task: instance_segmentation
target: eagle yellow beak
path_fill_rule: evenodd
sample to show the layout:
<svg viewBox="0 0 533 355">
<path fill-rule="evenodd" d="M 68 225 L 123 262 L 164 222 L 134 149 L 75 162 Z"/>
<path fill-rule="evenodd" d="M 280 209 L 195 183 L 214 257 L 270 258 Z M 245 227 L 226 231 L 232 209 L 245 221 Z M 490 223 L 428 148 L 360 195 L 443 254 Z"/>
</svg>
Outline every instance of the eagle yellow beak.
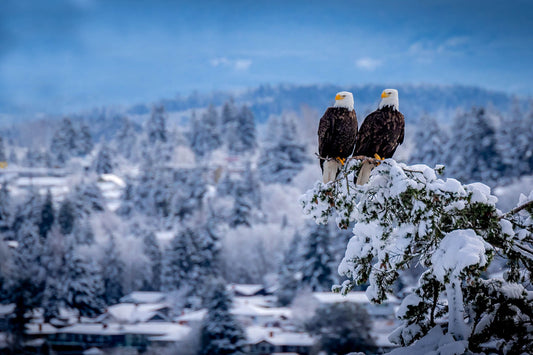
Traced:
<svg viewBox="0 0 533 355">
<path fill-rule="evenodd" d="M 337 94 L 335 98 L 335 100 L 341 100 L 344 98 L 339 94 Z"/>
<path fill-rule="evenodd" d="M 381 98 L 385 98 L 389 96 L 390 95 L 385 92 L 382 92 L 381 97 Z"/>
</svg>

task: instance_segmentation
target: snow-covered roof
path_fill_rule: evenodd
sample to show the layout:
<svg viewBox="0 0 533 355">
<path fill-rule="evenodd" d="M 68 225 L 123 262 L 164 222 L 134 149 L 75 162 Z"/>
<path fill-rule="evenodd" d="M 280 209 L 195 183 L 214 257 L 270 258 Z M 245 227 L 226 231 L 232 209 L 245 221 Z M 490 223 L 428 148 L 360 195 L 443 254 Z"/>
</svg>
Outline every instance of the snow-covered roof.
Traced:
<svg viewBox="0 0 533 355">
<path fill-rule="evenodd" d="M 30 323 L 26 325 L 26 329 L 27 329 L 26 333 L 31 335 L 38 334 L 53 334 L 57 332 L 57 328 L 50 324 L 46 323 L 39 324 L 35 323 Z"/>
<path fill-rule="evenodd" d="M 177 317 L 175 321 L 194 322 L 198 322 L 202 321 L 205 316 L 207 312 L 207 310 L 206 309 L 203 309 L 199 310 L 186 313 Z"/>
<path fill-rule="evenodd" d="M 107 309 L 107 314 L 113 317 L 117 321 L 123 323 L 128 323 L 145 322 L 156 315 L 161 310 L 168 307 L 168 305 L 161 303 L 148 303 L 144 304 L 124 303 L 120 303 L 115 305 L 111 306 Z"/>
<path fill-rule="evenodd" d="M 0 316 L 4 316 L 13 313 L 15 309 L 15 304 L 13 303 L 9 303 L 11 304 L 0 304 Z"/>
<path fill-rule="evenodd" d="M 126 184 L 123 179 L 113 174 L 101 174 L 100 176 L 100 180 L 103 181 L 107 182 L 111 182 L 120 187 L 123 188 L 127 185 Z"/>
<path fill-rule="evenodd" d="M 261 317 L 272 317 L 276 318 L 283 317 L 289 318 L 292 316 L 292 312 L 289 308 L 283 307 L 278 307 L 270 308 L 258 306 L 251 304 L 242 304 L 236 305 L 231 309 L 231 314 L 238 316 Z"/>
<path fill-rule="evenodd" d="M 314 344 L 314 340 L 309 334 L 301 332 L 288 332 L 276 327 L 268 327 L 252 326 L 246 328 L 247 339 L 249 344 L 256 344 L 265 341 L 274 345 L 305 346 L 311 346 Z"/>
<path fill-rule="evenodd" d="M 57 333 L 80 334 L 103 335 L 139 334 L 148 336 L 151 340 L 166 341 L 179 341 L 189 334 L 191 328 L 187 326 L 169 322 L 155 322 L 153 323 L 123 324 L 111 323 L 106 325 L 100 324 L 77 324 L 57 330 Z"/>
<path fill-rule="evenodd" d="M 252 296 L 256 295 L 260 291 L 264 290 L 264 286 L 260 284 L 231 284 L 227 286 L 229 290 L 244 296 Z"/>
<path fill-rule="evenodd" d="M 313 296 L 321 303 L 335 303 L 350 302 L 362 304 L 371 304 L 365 292 L 361 291 L 353 291 L 344 296 L 344 295 L 338 293 L 328 292 L 313 292 Z M 385 303 L 397 303 L 398 299 L 392 295 L 388 295 L 388 299 L 382 302 Z"/>
<path fill-rule="evenodd" d="M 135 291 L 121 298 L 119 302 L 126 303 L 133 303 L 140 304 L 153 303 L 151 304 L 158 303 L 162 303 L 165 299 L 165 294 L 161 292 L 149 291 Z"/>
<path fill-rule="evenodd" d="M 93 347 L 88 349 L 83 352 L 83 355 L 101 355 L 105 353 L 99 349 L 95 347 Z"/>
</svg>

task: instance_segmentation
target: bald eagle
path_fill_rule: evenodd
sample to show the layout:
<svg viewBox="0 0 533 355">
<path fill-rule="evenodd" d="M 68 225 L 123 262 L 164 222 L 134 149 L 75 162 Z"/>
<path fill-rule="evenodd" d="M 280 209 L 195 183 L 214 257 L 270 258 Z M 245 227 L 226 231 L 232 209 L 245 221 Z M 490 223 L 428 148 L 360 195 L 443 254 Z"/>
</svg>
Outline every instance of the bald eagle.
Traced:
<svg viewBox="0 0 533 355">
<path fill-rule="evenodd" d="M 381 160 L 392 157 L 398 146 L 403 143 L 404 137 L 405 122 L 403 114 L 399 112 L 399 104 L 398 91 L 394 89 L 385 89 L 381 95 L 381 101 L 377 110 L 371 113 L 366 117 L 359 130 L 356 141 L 356 146 L 354 156 L 361 156 L 372 157 Z M 357 184 L 362 185 L 368 182 L 371 170 L 376 166 L 370 162 L 364 161 L 357 179 Z"/>
<path fill-rule="evenodd" d="M 354 108 L 354 101 L 352 93 L 343 91 L 336 94 L 334 106 L 328 108 L 320 120 L 318 130 L 318 141 L 320 160 L 320 166 L 322 170 L 323 178 L 323 182 L 326 183 L 335 179 L 345 161 L 353 152 L 358 126 L 356 114 Z"/>
</svg>

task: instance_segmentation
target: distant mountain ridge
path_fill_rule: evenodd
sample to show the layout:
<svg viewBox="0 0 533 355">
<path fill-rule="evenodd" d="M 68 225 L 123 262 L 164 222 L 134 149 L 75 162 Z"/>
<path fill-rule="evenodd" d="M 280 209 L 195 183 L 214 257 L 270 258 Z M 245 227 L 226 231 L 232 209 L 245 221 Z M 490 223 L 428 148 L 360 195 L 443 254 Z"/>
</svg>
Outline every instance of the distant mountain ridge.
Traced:
<svg viewBox="0 0 533 355">
<path fill-rule="evenodd" d="M 265 122 L 270 115 L 278 115 L 285 111 L 299 111 L 305 105 L 321 114 L 327 107 L 333 104 L 335 93 L 344 90 L 354 92 L 356 112 L 363 117 L 377 107 L 383 89 L 391 87 L 399 90 L 400 100 L 400 109 L 405 116 L 408 123 L 417 122 L 418 118 L 425 113 L 435 117 L 444 124 L 450 121 L 457 109 L 469 109 L 473 106 L 484 106 L 491 105 L 499 111 L 506 112 L 516 96 L 500 91 L 488 90 L 480 87 L 459 85 L 411 84 L 386 85 L 370 84 L 345 86 L 325 84 L 303 85 L 282 84 L 278 85 L 263 85 L 239 91 L 231 91 L 193 92 L 189 95 L 123 107 L 117 107 L 110 105 L 84 111 L 74 112 L 69 115 L 41 115 L 33 117 L 26 115 L 0 116 L 0 126 L 4 126 L 43 119 L 48 121 L 67 116 L 95 123 L 126 115 L 131 116 L 140 123 L 150 112 L 154 104 L 163 104 L 169 113 L 184 113 L 180 116 L 188 117 L 189 111 L 203 109 L 209 105 L 220 106 L 230 99 L 234 99 L 237 104 L 247 104 L 252 110 L 258 122 Z M 525 108 L 528 98 L 521 97 L 520 101 Z"/>
<path fill-rule="evenodd" d="M 432 115 L 441 121 L 446 121 L 458 109 L 469 109 L 473 106 L 484 106 L 491 105 L 500 111 L 507 111 L 514 97 L 504 92 L 493 91 L 473 86 L 419 84 L 379 85 L 356 85 L 350 86 L 328 85 L 264 85 L 237 93 L 223 92 L 215 92 L 208 94 L 202 94 L 194 93 L 188 96 L 162 100 L 158 103 L 164 104 L 167 111 L 182 111 L 204 107 L 210 104 L 219 106 L 232 97 L 239 104 L 245 103 L 249 105 L 260 123 L 266 121 L 270 115 L 277 115 L 285 111 L 299 111 L 301 107 L 305 105 L 322 113 L 329 106 L 333 104 L 335 93 L 344 90 L 354 92 L 356 112 L 360 115 L 365 115 L 374 110 L 379 102 L 382 90 L 389 87 L 398 88 L 400 95 L 400 108 L 408 122 L 416 122 L 421 115 L 425 113 Z M 152 105 L 134 105 L 126 113 L 140 115 L 148 113 Z M 526 98 L 521 99 L 525 104 Z"/>
</svg>

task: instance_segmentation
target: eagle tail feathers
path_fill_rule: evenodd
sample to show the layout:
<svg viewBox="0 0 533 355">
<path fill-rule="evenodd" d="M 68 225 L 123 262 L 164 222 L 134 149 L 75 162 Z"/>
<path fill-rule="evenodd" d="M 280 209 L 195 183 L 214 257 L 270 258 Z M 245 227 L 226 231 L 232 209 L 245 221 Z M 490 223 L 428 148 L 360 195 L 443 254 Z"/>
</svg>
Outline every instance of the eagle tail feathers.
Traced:
<svg viewBox="0 0 533 355">
<path fill-rule="evenodd" d="M 329 159 L 329 160 L 324 161 L 323 168 L 323 183 L 327 183 L 331 181 L 335 180 L 336 177 L 341 165 L 337 160 L 333 159 Z"/>
<path fill-rule="evenodd" d="M 356 184 L 358 185 L 362 185 L 366 184 L 369 180 L 372 169 L 376 166 L 374 164 L 367 161 L 363 161 L 362 165 L 357 178 Z"/>
</svg>

